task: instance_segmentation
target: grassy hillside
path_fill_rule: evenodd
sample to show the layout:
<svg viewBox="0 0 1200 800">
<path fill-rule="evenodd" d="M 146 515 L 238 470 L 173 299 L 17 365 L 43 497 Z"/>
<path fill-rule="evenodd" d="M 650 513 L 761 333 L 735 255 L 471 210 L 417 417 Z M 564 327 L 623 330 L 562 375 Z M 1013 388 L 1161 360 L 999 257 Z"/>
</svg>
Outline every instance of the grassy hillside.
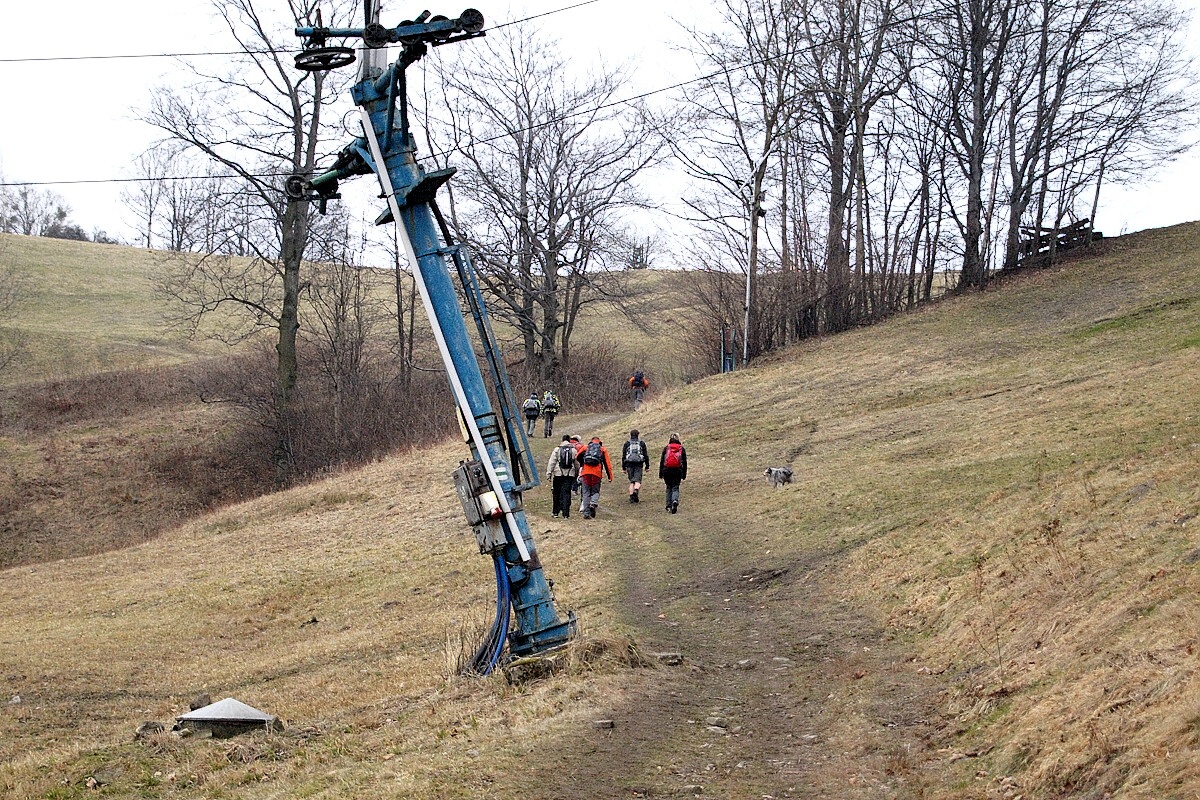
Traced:
<svg viewBox="0 0 1200 800">
<path fill-rule="evenodd" d="M 642 505 L 625 504 L 621 480 L 605 486 L 599 520 L 551 520 L 545 487 L 526 498 L 539 551 L 563 607 L 578 612 L 587 639 L 556 675 L 529 683 L 455 678 L 449 664 L 489 611 L 488 568 L 464 527 L 448 474 L 464 451 L 453 443 L 211 514 L 135 548 L 0 572 L 0 698 L 14 698 L 0 707 L 0 797 L 602 798 L 665 797 L 1184 798 L 1200 794 L 1200 659 L 1198 637 L 1200 454 L 1200 226 L 1191 225 L 1111 240 L 1101 253 L 877 326 L 798 347 L 756 368 L 657 394 L 633 416 L 560 419 L 562 429 L 601 433 L 612 448 L 636 425 L 657 448 L 676 430 L 688 447 L 690 467 L 678 516 L 661 511 L 661 484 L 648 482 Z M 200 690 L 241 700 L 291 721 L 286 732 L 218 741 L 132 736 L 142 720 L 171 721 Z M 785 464 L 795 469 L 796 485 L 773 491 L 759 477 L 764 466 Z M 684 654 L 678 667 L 654 659 L 661 650 Z"/>
<path fill-rule="evenodd" d="M 27 335 L 28 352 L 17 370 L 0 376 L 0 386 L 42 379 L 60 379 L 102 371 L 174 363 L 225 352 L 222 346 L 202 340 L 190 341 L 165 327 L 164 301 L 154 293 L 155 282 L 174 254 L 114 245 L 0 234 L 0 265 L 14 267 L 27 281 L 15 318 L 0 322 Z M 619 274 L 620 288 L 629 295 L 622 304 L 636 323 L 607 304 L 585 305 L 574 334 L 573 345 L 580 349 L 598 345 L 616 348 L 630 364 L 654 364 L 664 380 L 674 383 L 684 376 L 677 328 L 687 322 L 688 299 L 679 273 L 640 271 Z M 498 322 L 495 330 L 502 339 L 512 333 Z M 422 311 L 417 335 L 427 335 Z M 385 290 L 391 303 L 391 288 Z"/>
<path fill-rule="evenodd" d="M 156 280 L 178 254 L 35 237 L 0 235 L 0 270 L 14 269 L 24 282 L 15 315 L 0 319 L 0 338 L 11 329 L 25 336 L 25 356 L 0 376 L 0 457 L 5 480 L 0 482 L 0 567 L 93 553 L 142 541 L 202 510 L 260 493 L 270 486 L 269 445 L 246 414 L 229 405 L 200 403 L 198 386 L 206 386 L 208 395 L 222 397 L 219 375 L 241 372 L 227 363 L 232 351 L 212 341 L 184 339 L 163 324 L 169 307 L 155 292 Z M 609 395 L 620 394 L 626 363 L 675 364 L 672 338 L 647 334 L 610 309 L 589 306 L 581 318 L 575 352 L 592 364 L 621 364 L 620 368 L 584 370 L 608 377 Z M 678 307 L 682 300 L 664 287 L 673 276 L 629 273 L 631 304 L 644 309 L 650 327 L 672 326 L 677 318 L 656 309 Z M 418 321 L 418 363 L 425 368 L 441 364 L 423 319 Z M 590 380 L 565 395 L 576 408 L 575 396 L 595 394 Z M 309 349 L 301 356 L 308 367 L 314 362 Z M 604 355 L 619 351 L 629 353 L 628 359 Z M 310 314 L 304 330 L 318 328 Z M 391 294 L 390 278 L 378 290 Z M 407 426 L 416 437 L 421 422 Z"/>
<path fill-rule="evenodd" d="M 70 377 L 103 370 L 176 362 L 214 351 L 164 332 L 162 308 L 153 291 L 153 280 L 165 255 L 160 252 L 127 247 L 5 234 L 0 234 L 0 263 L 15 267 L 27 280 L 13 325 L 28 334 L 28 352 L 19 371 L 0 376 L 0 385 L 35 379 Z"/>
</svg>

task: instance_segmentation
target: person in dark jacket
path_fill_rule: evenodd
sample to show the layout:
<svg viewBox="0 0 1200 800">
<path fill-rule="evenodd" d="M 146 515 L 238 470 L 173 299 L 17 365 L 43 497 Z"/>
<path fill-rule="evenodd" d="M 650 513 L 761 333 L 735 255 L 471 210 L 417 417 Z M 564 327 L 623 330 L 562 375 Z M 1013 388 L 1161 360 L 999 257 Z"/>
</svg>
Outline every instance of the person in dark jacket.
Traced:
<svg viewBox="0 0 1200 800">
<path fill-rule="evenodd" d="M 659 475 L 666 485 L 666 510 L 674 515 L 678 510 L 680 495 L 680 483 L 687 478 L 687 455 L 677 433 L 672 433 L 660 456 Z"/>
<path fill-rule="evenodd" d="M 630 431 L 630 438 L 624 444 L 622 450 L 622 467 L 629 480 L 629 503 L 640 503 L 639 495 L 644 471 L 649 465 L 648 447 L 645 441 L 640 439 L 638 430 L 634 429 Z"/>
<path fill-rule="evenodd" d="M 531 436 L 535 433 L 536 423 L 541 413 L 541 405 L 536 392 L 533 392 L 527 400 L 522 405 L 522 409 L 526 419 L 527 425 L 526 431 L 527 435 Z"/>
</svg>

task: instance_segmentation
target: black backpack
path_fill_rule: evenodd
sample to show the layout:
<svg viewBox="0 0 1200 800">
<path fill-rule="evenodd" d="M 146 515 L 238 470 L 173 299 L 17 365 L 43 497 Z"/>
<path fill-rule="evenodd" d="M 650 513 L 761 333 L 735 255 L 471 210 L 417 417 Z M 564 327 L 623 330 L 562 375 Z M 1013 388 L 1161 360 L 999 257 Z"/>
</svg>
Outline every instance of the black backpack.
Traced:
<svg viewBox="0 0 1200 800">
<path fill-rule="evenodd" d="M 625 454 L 623 460 L 625 465 L 645 465 L 648 461 L 648 455 L 645 442 L 641 439 L 631 440 L 626 441 Z"/>
<path fill-rule="evenodd" d="M 640 388 L 645 386 L 644 373 L 640 371 L 636 371 L 633 377 L 632 386 L 636 388 Z"/>
<path fill-rule="evenodd" d="M 601 450 L 601 442 L 589 442 L 583 457 L 583 463 L 588 466 L 597 466 L 601 464 L 603 460 Z"/>
<path fill-rule="evenodd" d="M 561 444 L 559 450 L 558 465 L 564 471 L 569 471 L 572 467 L 576 455 L 574 446 L 569 441 Z"/>
</svg>

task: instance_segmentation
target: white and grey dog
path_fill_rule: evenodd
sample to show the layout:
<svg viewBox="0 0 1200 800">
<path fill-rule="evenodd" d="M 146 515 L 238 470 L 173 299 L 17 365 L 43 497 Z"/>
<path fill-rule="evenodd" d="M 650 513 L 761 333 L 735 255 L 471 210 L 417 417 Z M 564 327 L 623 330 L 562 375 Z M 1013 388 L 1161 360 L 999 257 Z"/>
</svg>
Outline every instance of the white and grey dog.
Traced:
<svg viewBox="0 0 1200 800">
<path fill-rule="evenodd" d="M 769 467 L 764 470 L 763 474 L 769 484 L 773 488 L 792 483 L 793 481 L 793 471 L 787 467 Z"/>
</svg>

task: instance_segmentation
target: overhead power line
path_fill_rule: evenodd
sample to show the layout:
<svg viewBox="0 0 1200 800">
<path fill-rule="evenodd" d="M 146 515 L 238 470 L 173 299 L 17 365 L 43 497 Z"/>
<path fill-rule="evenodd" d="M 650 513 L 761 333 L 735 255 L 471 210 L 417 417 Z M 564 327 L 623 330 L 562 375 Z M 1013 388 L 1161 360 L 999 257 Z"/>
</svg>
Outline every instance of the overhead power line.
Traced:
<svg viewBox="0 0 1200 800">
<path fill-rule="evenodd" d="M 249 173 L 247 174 L 170 176 L 146 177 L 128 177 L 118 178 L 29 181 L 0 182 L 0 187 L 21 187 L 123 183 L 161 182 L 213 179 L 229 179 L 249 177 L 259 178 L 288 177 L 293 173 Z"/>
<path fill-rule="evenodd" d="M 284 51 L 256 50 L 252 51 L 241 50 L 237 51 L 212 51 L 177 53 L 107 54 L 82 55 L 68 56 L 43 56 L 8 58 L 0 58 L 0 63 L 22 63 L 70 61 L 145 59 L 158 58 L 185 58 L 211 56 L 228 56 L 266 54 L 273 52 L 291 52 Z"/>
<path fill-rule="evenodd" d="M 302 52 L 302 49 L 273 49 L 226 51 L 205 51 L 174 53 L 95 54 L 87 55 L 10 57 L 0 58 L 0 63 L 31 63 L 65 61 L 113 60 L 167 58 L 187 58 L 219 56 L 261 55 Z M 541 18 L 595 3 L 601 0 L 585 0 L 572 5 L 491 26 L 488 30 L 495 30 Z"/>
<path fill-rule="evenodd" d="M 610 108 L 631 103 L 722 75 L 726 75 L 831 44 L 837 41 L 831 37 L 820 42 L 812 42 L 804 47 L 731 66 L 629 97 L 578 111 L 491 137 L 473 140 L 472 144 L 483 144 L 507 138 L 514 133 L 528 132 L 571 118 L 595 113 Z M 242 177 L 237 175 L 221 176 L 202 176 L 178 176 L 155 178 L 124 178 L 51 181 L 0 182 L 0 187 L 146 182 L 161 180 L 189 180 L 216 177 Z M 887 27 L 919 21 L 923 15 L 917 15 L 896 19 L 862 32 L 867 35 Z M 577 5 L 503 24 L 509 25 L 596 2 L 600 0 L 586 0 Z M 451 155 L 459 148 L 450 148 L 422 157 L 420 162 Z M 251 177 L 288 177 L 286 173 L 267 173 Z"/>
</svg>

